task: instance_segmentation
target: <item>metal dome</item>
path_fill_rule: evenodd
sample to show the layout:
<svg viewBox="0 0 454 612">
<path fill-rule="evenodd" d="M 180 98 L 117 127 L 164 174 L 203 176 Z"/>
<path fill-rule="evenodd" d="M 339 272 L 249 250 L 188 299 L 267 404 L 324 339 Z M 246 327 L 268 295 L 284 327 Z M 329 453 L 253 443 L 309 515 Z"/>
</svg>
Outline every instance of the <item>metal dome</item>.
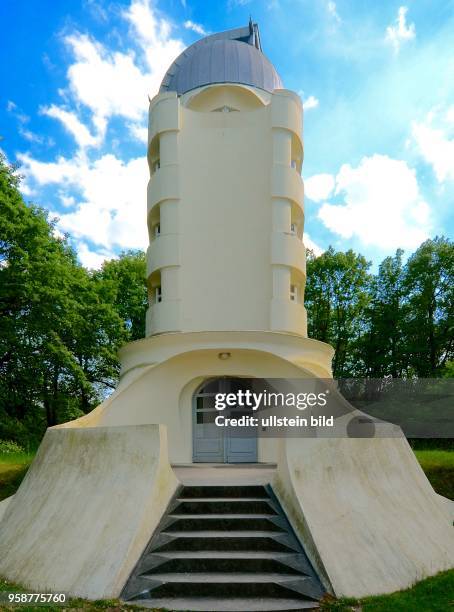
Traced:
<svg viewBox="0 0 454 612">
<path fill-rule="evenodd" d="M 217 83 L 237 83 L 253 86 L 270 92 L 283 87 L 282 82 L 274 67 L 261 51 L 260 38 L 257 24 L 250 23 L 248 27 L 228 31 L 212 35 L 198 41 L 186 49 L 173 63 L 168 70 L 161 84 L 160 92 L 175 91 L 180 95 L 199 87 Z"/>
</svg>

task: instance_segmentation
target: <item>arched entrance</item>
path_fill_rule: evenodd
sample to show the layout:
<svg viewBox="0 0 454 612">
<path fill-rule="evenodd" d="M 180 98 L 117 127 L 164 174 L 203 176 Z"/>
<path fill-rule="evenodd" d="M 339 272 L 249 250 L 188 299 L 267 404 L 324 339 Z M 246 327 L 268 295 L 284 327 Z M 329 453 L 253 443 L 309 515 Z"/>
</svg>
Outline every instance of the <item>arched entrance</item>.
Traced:
<svg viewBox="0 0 454 612">
<path fill-rule="evenodd" d="M 208 380 L 195 393 L 193 399 L 193 462 L 238 463 L 252 463 L 257 462 L 257 431 L 255 427 L 248 428 L 228 427 L 223 427 L 215 425 L 215 417 L 223 413 L 215 408 L 215 396 L 219 393 L 235 393 L 239 390 L 252 389 L 254 379 L 222 377 Z M 239 418 L 242 414 L 251 415 L 250 408 L 234 410 L 234 416 Z"/>
</svg>

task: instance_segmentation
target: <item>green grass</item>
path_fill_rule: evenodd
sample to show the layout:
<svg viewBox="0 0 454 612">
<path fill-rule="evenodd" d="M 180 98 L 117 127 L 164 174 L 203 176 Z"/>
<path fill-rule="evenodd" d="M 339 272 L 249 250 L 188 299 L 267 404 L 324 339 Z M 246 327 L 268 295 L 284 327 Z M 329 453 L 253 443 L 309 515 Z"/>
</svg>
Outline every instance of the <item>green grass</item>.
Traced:
<svg viewBox="0 0 454 612">
<path fill-rule="evenodd" d="M 19 610 L 22 612 L 59 612 L 77 610 L 107 610 L 113 612 L 147 610 L 147 612 L 166 612 L 163 610 L 144 608 L 128 605 L 117 599 L 91 601 L 79 598 L 71 598 L 65 604 L 59 605 L 10 605 L 0 605 L 0 611 L 9 611 L 13 612 Z M 0 592 L 26 593 L 30 591 L 19 585 L 0 579 Z"/>
<path fill-rule="evenodd" d="M 0 612 L 9 611 L 14 612 L 19 610 L 22 612 L 64 612 L 79 610 L 106 610 L 112 612 L 117 612 L 130 611 L 137 612 L 144 609 L 148 612 L 167 612 L 162 609 L 151 609 L 128 605 L 117 599 L 92 601 L 80 598 L 71 598 L 63 605 L 19 605 L 21 604 L 10 605 L 0 604 Z M 0 593 L 5 592 L 26 593 L 31 591 L 18 584 L 10 582 L 0 578 Z M 25 457 L 22 465 L 28 466 L 31 460 L 25 461 Z M 4 462 L 2 456 L 0 465 Z M 16 465 L 14 461 L 10 463 Z"/>
<path fill-rule="evenodd" d="M 351 611 L 372 612 L 447 612 L 454 609 L 454 569 L 429 578 L 418 583 L 410 589 L 401 591 L 388 595 L 369 597 L 360 600 L 350 599 L 328 599 L 322 604 L 320 609 L 327 612 L 347 612 Z"/>
<path fill-rule="evenodd" d="M 436 492 L 450 499 L 454 500 L 454 451 L 446 450 L 438 450 L 414 450 L 415 454 L 423 469 Z"/>
<path fill-rule="evenodd" d="M 30 465 L 34 455 L 25 453 L 17 453 L 0 454 L 0 501 L 15 493 L 26 473 Z"/>
</svg>

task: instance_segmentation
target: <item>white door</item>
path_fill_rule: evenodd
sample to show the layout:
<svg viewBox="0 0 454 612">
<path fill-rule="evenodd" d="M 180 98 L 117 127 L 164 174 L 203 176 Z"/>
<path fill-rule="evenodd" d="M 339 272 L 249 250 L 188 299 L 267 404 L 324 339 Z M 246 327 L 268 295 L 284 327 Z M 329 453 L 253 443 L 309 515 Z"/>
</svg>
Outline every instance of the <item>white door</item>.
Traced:
<svg viewBox="0 0 454 612">
<path fill-rule="evenodd" d="M 223 427 L 215 425 L 215 417 L 221 413 L 215 408 L 215 394 L 220 393 L 231 393 L 241 389 L 245 390 L 250 388 L 251 383 L 250 379 L 236 378 L 226 378 L 212 379 L 202 386 L 194 396 L 193 419 L 193 462 L 239 463 L 252 463 L 257 462 L 257 433 L 256 428 L 243 428 Z M 243 412 L 235 410 L 235 417 L 240 416 Z"/>
</svg>

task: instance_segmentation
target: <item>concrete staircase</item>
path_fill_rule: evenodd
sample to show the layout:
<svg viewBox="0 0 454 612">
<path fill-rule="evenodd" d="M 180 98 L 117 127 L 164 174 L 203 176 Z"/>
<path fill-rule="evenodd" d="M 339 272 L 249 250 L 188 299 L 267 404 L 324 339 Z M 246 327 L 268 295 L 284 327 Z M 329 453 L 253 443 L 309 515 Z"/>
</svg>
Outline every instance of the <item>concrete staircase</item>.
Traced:
<svg viewBox="0 0 454 612">
<path fill-rule="evenodd" d="M 315 608 L 324 591 L 300 544 L 296 538 L 280 505 L 269 486 L 184 486 L 176 495 L 123 590 L 122 599 L 140 606 L 178 611 L 234 612 L 302 610 Z"/>
</svg>

